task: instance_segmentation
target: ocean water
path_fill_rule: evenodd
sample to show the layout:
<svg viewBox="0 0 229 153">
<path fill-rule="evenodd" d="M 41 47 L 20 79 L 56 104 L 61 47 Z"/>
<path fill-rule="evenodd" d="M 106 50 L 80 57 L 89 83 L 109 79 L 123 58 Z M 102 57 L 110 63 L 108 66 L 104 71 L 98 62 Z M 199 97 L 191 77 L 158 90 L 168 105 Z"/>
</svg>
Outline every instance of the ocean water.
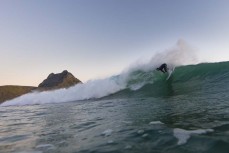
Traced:
<svg viewBox="0 0 229 153">
<path fill-rule="evenodd" d="M 90 81 L 85 84 L 81 84 L 71 88 L 48 92 L 28 94 L 4 103 L 0 107 L 0 153 L 14 152 L 27 153 L 133 153 L 229 153 L 229 62 L 222 62 L 220 63 L 206 63 L 194 65 L 181 66 L 177 66 L 170 79 L 166 81 L 167 75 L 153 70 L 140 68 L 106 79 Z"/>
</svg>

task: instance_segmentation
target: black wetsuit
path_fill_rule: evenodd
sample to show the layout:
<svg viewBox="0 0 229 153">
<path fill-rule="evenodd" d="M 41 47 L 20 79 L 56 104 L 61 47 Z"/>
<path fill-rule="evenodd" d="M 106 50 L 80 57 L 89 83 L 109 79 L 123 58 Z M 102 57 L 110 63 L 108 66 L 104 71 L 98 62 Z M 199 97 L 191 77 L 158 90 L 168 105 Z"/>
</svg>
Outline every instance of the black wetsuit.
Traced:
<svg viewBox="0 0 229 153">
<path fill-rule="evenodd" d="M 167 72 L 167 64 L 165 63 L 163 64 L 158 68 L 157 67 L 158 72 L 159 70 L 163 72 L 163 73 Z"/>
</svg>

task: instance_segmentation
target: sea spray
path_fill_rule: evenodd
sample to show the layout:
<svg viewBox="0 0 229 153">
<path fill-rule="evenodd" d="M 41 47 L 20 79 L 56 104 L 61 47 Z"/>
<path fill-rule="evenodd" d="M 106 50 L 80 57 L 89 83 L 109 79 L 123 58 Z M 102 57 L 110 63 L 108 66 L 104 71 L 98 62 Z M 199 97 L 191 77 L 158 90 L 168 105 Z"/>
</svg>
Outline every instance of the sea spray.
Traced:
<svg viewBox="0 0 229 153">
<path fill-rule="evenodd" d="M 178 66 L 185 65 L 195 64 L 200 63 L 196 54 L 196 50 L 192 47 L 185 41 L 182 39 L 181 39 L 177 41 L 176 45 L 172 47 L 154 55 L 155 56 L 152 56 L 150 60 L 141 61 L 139 60 L 133 63 L 127 68 L 122 72 L 122 75 L 127 75 L 138 70 L 145 71 L 143 72 L 148 72 L 152 70 L 154 70 L 158 67 L 163 63 L 166 63 L 168 66 L 168 68 L 173 68 Z"/>
<path fill-rule="evenodd" d="M 159 65 L 162 63 L 167 63 L 168 66 L 169 64 L 169 67 L 174 67 L 184 65 L 196 64 L 199 63 L 198 57 L 196 55 L 196 50 L 192 47 L 185 41 L 181 39 L 179 40 L 178 40 L 175 46 L 170 49 L 167 50 L 163 52 L 161 52 L 152 57 L 150 63 L 152 65 L 158 66 Z"/>
<path fill-rule="evenodd" d="M 186 65 L 191 64 L 197 64 L 199 61 L 196 55 L 196 52 L 194 48 L 190 46 L 187 42 L 182 39 L 181 39 L 179 40 L 178 40 L 175 46 L 156 54 L 149 60 L 144 60 L 146 61 L 139 60 L 133 63 L 126 69 L 122 72 L 120 76 L 131 90 L 137 90 L 144 86 L 146 84 L 155 82 L 158 78 L 159 77 L 155 76 L 154 70 L 158 67 L 163 63 L 167 64 L 168 69 L 173 69 L 178 66 Z M 143 79 L 138 79 L 141 77 Z"/>
</svg>

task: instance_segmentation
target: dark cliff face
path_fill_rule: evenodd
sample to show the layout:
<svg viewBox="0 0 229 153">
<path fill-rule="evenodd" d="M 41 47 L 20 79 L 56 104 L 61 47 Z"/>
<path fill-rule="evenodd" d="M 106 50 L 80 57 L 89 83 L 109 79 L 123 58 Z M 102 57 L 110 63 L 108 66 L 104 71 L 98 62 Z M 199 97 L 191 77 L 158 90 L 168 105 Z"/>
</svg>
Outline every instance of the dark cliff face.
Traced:
<svg viewBox="0 0 229 153">
<path fill-rule="evenodd" d="M 49 76 L 41 83 L 40 83 L 38 87 L 41 88 L 45 89 L 45 88 L 49 89 L 51 88 L 55 89 L 60 88 L 66 88 L 74 85 L 78 83 L 81 83 L 81 81 L 76 78 L 70 73 L 66 70 L 65 70 L 61 73 L 54 74 L 54 73 L 49 74 Z"/>
</svg>

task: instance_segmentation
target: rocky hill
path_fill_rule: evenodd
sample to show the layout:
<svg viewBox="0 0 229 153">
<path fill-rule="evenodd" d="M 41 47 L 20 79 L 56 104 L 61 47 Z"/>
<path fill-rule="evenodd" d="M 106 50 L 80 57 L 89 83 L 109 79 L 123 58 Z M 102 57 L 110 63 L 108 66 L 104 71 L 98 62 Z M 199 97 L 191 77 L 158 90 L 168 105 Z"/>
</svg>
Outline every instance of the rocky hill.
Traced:
<svg viewBox="0 0 229 153">
<path fill-rule="evenodd" d="M 66 70 L 65 70 L 61 73 L 54 74 L 54 73 L 49 74 L 49 76 L 41 83 L 40 83 L 38 87 L 44 89 L 54 89 L 63 88 L 67 88 L 74 85 L 78 83 L 82 83 L 81 81 L 74 77 L 71 73 Z"/>
</svg>

